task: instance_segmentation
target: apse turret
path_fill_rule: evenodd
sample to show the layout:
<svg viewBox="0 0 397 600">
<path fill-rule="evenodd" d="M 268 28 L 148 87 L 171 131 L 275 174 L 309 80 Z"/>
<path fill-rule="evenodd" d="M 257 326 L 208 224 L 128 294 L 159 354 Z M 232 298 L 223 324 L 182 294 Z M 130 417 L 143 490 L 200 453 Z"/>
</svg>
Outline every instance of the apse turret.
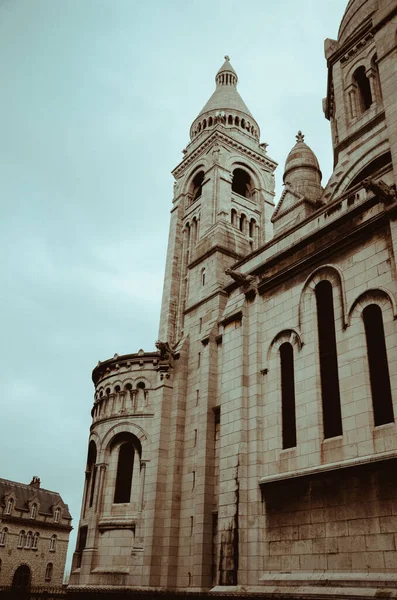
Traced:
<svg viewBox="0 0 397 600">
<path fill-rule="evenodd" d="M 214 92 L 193 123 L 190 130 L 190 136 L 191 140 L 195 139 L 198 135 L 212 128 L 219 123 L 227 127 L 232 127 L 253 138 L 259 141 L 260 131 L 258 124 L 242 99 L 237 89 L 238 78 L 237 74 L 230 63 L 230 58 L 225 55 L 225 61 L 215 76 L 216 88 Z"/>
<path fill-rule="evenodd" d="M 300 130 L 296 136 L 297 142 L 290 152 L 286 161 L 283 179 L 284 183 L 289 185 L 295 192 L 309 200 L 316 201 L 321 195 L 323 190 L 321 184 L 322 175 L 317 158 L 312 150 L 304 141 L 304 136 Z"/>
</svg>

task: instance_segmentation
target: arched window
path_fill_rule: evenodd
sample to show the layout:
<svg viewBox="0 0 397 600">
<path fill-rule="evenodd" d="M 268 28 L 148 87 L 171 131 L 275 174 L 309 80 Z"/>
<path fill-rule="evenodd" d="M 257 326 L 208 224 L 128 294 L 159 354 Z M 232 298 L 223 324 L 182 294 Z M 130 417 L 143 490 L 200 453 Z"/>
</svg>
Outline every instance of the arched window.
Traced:
<svg viewBox="0 0 397 600">
<path fill-rule="evenodd" d="M 31 547 L 32 541 L 32 533 L 30 530 L 28 533 L 27 531 L 26 537 L 25 548 L 29 549 Z"/>
<path fill-rule="evenodd" d="M 96 465 L 97 453 L 95 441 L 91 440 L 89 444 L 87 459 L 86 474 L 86 506 L 88 500 L 88 506 L 91 508 L 93 504 L 94 493 L 95 489 L 96 477 Z"/>
<path fill-rule="evenodd" d="M 193 179 L 192 186 L 192 202 L 196 201 L 197 199 L 201 197 L 202 193 L 202 187 L 204 179 L 204 171 L 199 171 L 201 172 L 197 173 Z"/>
<path fill-rule="evenodd" d="M 131 443 L 126 442 L 120 446 L 119 451 L 114 500 L 114 503 L 130 503 L 131 488 L 133 471 L 135 448 Z"/>
<path fill-rule="evenodd" d="M 244 197 L 249 198 L 252 196 L 252 185 L 250 175 L 244 170 L 240 168 L 236 168 L 233 172 L 232 191 L 237 194 Z"/>
<path fill-rule="evenodd" d="M 234 116 L 230 115 L 228 117 L 228 123 L 229 125 L 233 125 L 233 117 Z"/>
<path fill-rule="evenodd" d="M 207 126 L 207 122 L 204 118 L 203 124 L 203 128 L 204 130 Z"/>
<path fill-rule="evenodd" d="M 295 397 L 294 361 L 293 347 L 289 342 L 285 342 L 280 347 L 281 381 L 282 415 L 282 427 L 283 449 L 291 448 L 296 446 L 296 420 Z"/>
<path fill-rule="evenodd" d="M 358 95 L 358 107 L 360 112 L 362 113 L 369 109 L 373 101 L 370 83 L 368 78 L 366 74 L 365 67 L 361 65 L 355 72 L 353 78 L 357 89 Z"/>
<path fill-rule="evenodd" d="M 54 522 L 58 523 L 60 519 L 61 508 L 57 507 L 54 512 Z"/>
<path fill-rule="evenodd" d="M 335 325 L 332 284 L 325 279 L 316 285 L 315 291 L 317 310 L 318 335 L 322 399 L 324 438 L 331 438 L 342 434 L 342 424 L 338 369 Z"/>
<path fill-rule="evenodd" d="M 25 531 L 23 530 L 21 530 L 19 534 L 18 540 L 17 547 L 20 548 L 24 547 L 25 543 Z"/>
<path fill-rule="evenodd" d="M 254 238 L 255 230 L 256 221 L 253 219 L 251 219 L 249 223 L 249 237 Z"/>
<path fill-rule="evenodd" d="M 370 377 L 375 427 L 384 424 L 394 422 L 394 415 L 390 382 L 388 362 L 382 314 L 381 308 L 378 305 L 372 304 L 365 307 L 363 311 L 363 316 L 366 338 Z"/>
<path fill-rule="evenodd" d="M 16 570 L 13 577 L 12 583 L 12 587 L 27 587 L 30 585 L 31 577 L 31 571 L 27 565 L 20 565 Z"/>
<path fill-rule="evenodd" d="M 237 115 L 235 118 L 235 125 L 238 126 L 239 126 L 239 118 Z"/>
<path fill-rule="evenodd" d="M 53 567 L 53 563 L 48 563 L 46 567 L 45 576 L 45 581 L 51 581 L 52 577 Z"/>
<path fill-rule="evenodd" d="M 56 548 L 56 545 L 57 537 L 55 534 L 51 536 L 50 541 L 49 549 L 51 552 L 55 552 Z"/>
<path fill-rule="evenodd" d="M 242 119 L 241 122 L 241 128 L 245 129 L 243 128 L 245 128 L 245 119 Z"/>
<path fill-rule="evenodd" d="M 240 219 L 239 228 L 242 233 L 245 233 L 246 216 L 245 214 L 241 214 Z"/>
<path fill-rule="evenodd" d="M 40 533 L 36 532 L 33 537 L 32 542 L 32 549 L 37 549 L 38 545 L 38 542 L 39 534 Z"/>
<path fill-rule="evenodd" d="M 208 124 L 209 127 L 212 127 L 213 125 L 213 121 L 212 117 L 209 117 Z"/>
<path fill-rule="evenodd" d="M 36 505 L 35 503 L 31 505 L 30 516 L 31 519 L 35 519 L 37 514 L 37 503 Z"/>
<path fill-rule="evenodd" d="M 10 497 L 7 501 L 5 513 L 6 515 L 10 515 L 12 511 L 13 505 L 13 499 L 11 498 Z"/>
<path fill-rule="evenodd" d="M 206 272 L 204 267 L 201 271 L 201 280 L 202 286 L 205 286 L 206 280 Z"/>
<path fill-rule="evenodd" d="M 231 212 L 231 223 L 234 227 L 236 225 L 237 217 L 237 211 L 234 209 L 232 209 Z"/>
<path fill-rule="evenodd" d="M 6 527 L 4 528 L 3 528 L 0 534 L 0 546 L 5 546 L 6 544 L 6 538 L 8 530 L 8 528 Z"/>
</svg>

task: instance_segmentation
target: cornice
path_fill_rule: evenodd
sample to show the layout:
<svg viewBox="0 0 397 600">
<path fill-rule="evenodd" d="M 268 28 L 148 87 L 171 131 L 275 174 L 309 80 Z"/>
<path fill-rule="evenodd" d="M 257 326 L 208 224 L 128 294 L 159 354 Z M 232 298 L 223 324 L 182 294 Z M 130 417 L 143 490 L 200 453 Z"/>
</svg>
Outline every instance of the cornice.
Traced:
<svg viewBox="0 0 397 600">
<path fill-rule="evenodd" d="M 277 163 L 269 157 L 265 157 L 242 143 L 236 141 L 232 138 L 218 131 L 214 131 L 199 147 L 190 154 L 186 155 L 182 162 L 178 164 L 176 168 L 172 172 L 173 176 L 177 179 L 183 175 L 183 174 L 189 166 L 216 142 L 223 143 L 234 149 L 236 149 L 244 155 L 254 160 L 262 166 L 268 168 L 273 172 L 277 166 Z"/>
</svg>

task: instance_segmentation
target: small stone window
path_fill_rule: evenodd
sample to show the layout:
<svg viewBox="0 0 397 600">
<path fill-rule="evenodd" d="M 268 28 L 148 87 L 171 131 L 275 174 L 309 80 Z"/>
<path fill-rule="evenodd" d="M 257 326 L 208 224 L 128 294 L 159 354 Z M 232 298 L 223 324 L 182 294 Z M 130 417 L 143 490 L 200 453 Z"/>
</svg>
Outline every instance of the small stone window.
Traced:
<svg viewBox="0 0 397 600">
<path fill-rule="evenodd" d="M 26 549 L 30 549 L 32 544 L 32 533 L 33 532 L 29 531 L 26 536 L 25 547 Z"/>
<path fill-rule="evenodd" d="M 53 563 L 48 563 L 46 567 L 45 576 L 45 581 L 51 581 L 52 577 L 53 567 Z"/>
<path fill-rule="evenodd" d="M 19 536 L 17 546 L 19 548 L 23 548 L 25 544 L 25 531 L 23 530 L 21 530 L 19 534 Z"/>
<path fill-rule="evenodd" d="M 206 272 L 204 267 L 201 272 L 201 282 L 202 286 L 205 286 L 206 280 Z"/>
<path fill-rule="evenodd" d="M 32 542 L 32 549 L 37 549 L 38 545 L 38 542 L 39 534 L 40 533 L 36 532 L 33 537 Z"/>
<path fill-rule="evenodd" d="M 8 529 L 6 526 L 5 529 L 4 527 L 0 533 L 0 546 L 5 546 L 6 544 L 6 540 Z"/>
<path fill-rule="evenodd" d="M 35 503 L 31 505 L 30 513 L 30 517 L 31 519 L 35 519 L 37 515 L 37 503 L 36 505 Z"/>
<path fill-rule="evenodd" d="M 10 515 L 12 512 L 13 506 L 13 502 L 14 502 L 12 498 L 9 498 L 7 501 L 5 513 L 6 515 Z"/>
<path fill-rule="evenodd" d="M 56 535 L 52 535 L 50 539 L 49 551 L 54 552 L 56 551 L 56 547 L 57 537 Z"/>
<path fill-rule="evenodd" d="M 60 519 L 60 515 L 61 511 L 59 507 L 55 509 L 54 514 L 54 522 L 58 523 Z"/>
</svg>

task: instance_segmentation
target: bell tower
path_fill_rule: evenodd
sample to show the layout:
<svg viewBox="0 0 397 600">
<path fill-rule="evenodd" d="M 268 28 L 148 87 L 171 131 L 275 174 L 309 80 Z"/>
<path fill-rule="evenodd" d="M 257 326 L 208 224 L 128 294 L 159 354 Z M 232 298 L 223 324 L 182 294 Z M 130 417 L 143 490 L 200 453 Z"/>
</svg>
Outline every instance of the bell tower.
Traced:
<svg viewBox="0 0 397 600">
<path fill-rule="evenodd" d="M 220 294 L 228 279 L 225 275 L 225 268 L 254 251 L 271 238 L 272 226 L 270 220 L 274 207 L 274 171 L 277 165 L 267 154 L 265 143 L 260 144 L 260 128 L 237 90 L 238 77 L 227 56 L 216 76 L 216 89 L 190 127 L 190 143 L 183 151 L 184 157 L 174 170 L 174 195 L 170 229 L 159 338 L 173 344 L 189 333 L 187 314 L 191 314 L 192 308 Z"/>
</svg>

